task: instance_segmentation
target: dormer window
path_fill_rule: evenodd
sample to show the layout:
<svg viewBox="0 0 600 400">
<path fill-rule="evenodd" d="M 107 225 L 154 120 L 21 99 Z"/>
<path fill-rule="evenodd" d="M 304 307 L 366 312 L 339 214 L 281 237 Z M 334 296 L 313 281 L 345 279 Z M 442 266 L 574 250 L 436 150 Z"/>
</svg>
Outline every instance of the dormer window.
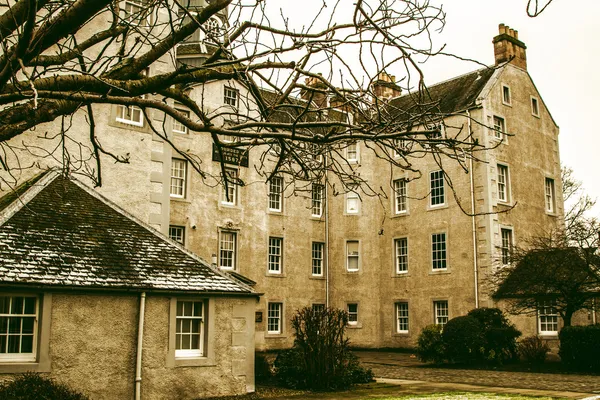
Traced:
<svg viewBox="0 0 600 400">
<path fill-rule="evenodd" d="M 204 23 L 203 28 L 204 33 L 205 41 L 213 43 L 221 43 L 223 38 L 222 29 L 222 25 L 221 21 L 217 18 L 213 16 Z"/>
</svg>

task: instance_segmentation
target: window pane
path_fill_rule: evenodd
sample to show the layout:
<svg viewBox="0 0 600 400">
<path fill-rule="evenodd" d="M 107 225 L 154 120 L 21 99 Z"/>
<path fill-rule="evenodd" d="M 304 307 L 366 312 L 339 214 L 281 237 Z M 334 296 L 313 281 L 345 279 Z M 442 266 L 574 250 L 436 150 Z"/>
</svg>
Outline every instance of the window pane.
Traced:
<svg viewBox="0 0 600 400">
<path fill-rule="evenodd" d="M 433 206 L 437 205 L 441 205 L 445 203 L 444 184 L 444 178 L 443 171 L 435 171 L 430 174 L 430 204 Z"/>
<path fill-rule="evenodd" d="M 27 314 L 35 314 L 35 308 L 36 298 L 30 297 L 26 297 L 25 300 L 25 304 L 24 313 Z"/>
<path fill-rule="evenodd" d="M 22 314 L 23 310 L 24 301 L 23 297 L 12 297 L 11 314 Z"/>
</svg>

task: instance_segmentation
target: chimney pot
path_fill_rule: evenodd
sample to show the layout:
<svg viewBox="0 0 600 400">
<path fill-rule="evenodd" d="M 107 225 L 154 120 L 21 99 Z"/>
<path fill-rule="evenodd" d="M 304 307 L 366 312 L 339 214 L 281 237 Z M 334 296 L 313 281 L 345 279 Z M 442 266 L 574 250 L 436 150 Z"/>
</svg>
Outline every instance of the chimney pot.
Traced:
<svg viewBox="0 0 600 400">
<path fill-rule="evenodd" d="M 493 38 L 495 60 L 495 64 L 499 65 L 503 63 L 508 62 L 518 67 L 527 70 L 526 51 L 526 45 L 518 39 L 518 31 L 512 29 L 507 25 L 502 23 L 498 25 L 500 34 Z"/>
</svg>

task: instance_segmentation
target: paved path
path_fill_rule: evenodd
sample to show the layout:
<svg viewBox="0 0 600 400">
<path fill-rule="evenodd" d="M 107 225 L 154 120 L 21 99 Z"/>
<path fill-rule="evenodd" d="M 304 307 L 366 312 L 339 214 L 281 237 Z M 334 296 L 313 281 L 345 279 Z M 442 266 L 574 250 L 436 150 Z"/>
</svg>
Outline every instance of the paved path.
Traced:
<svg viewBox="0 0 600 400">
<path fill-rule="evenodd" d="M 372 369 L 376 378 L 386 378 L 439 383 L 454 383 L 493 387 L 532 389 L 545 391 L 566 392 L 576 392 L 584 394 L 600 394 L 600 376 L 567 374 L 557 374 L 476 370 L 454 369 L 421 367 L 425 365 L 406 353 L 395 353 L 360 351 L 356 353 L 365 365 Z"/>
</svg>

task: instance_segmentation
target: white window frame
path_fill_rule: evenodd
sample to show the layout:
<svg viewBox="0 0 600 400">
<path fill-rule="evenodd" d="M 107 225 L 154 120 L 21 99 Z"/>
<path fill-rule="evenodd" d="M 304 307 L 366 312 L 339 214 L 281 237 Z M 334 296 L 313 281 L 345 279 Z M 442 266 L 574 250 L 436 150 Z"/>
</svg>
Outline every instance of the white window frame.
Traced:
<svg viewBox="0 0 600 400">
<path fill-rule="evenodd" d="M 346 308 L 348 315 L 348 325 L 354 326 L 358 325 L 359 309 L 359 304 L 355 302 L 353 303 L 347 303 L 347 307 Z"/>
<path fill-rule="evenodd" d="M 505 105 L 511 106 L 512 104 L 512 95 L 511 90 L 509 86 L 503 83 L 501 91 L 501 95 L 502 103 Z"/>
<path fill-rule="evenodd" d="M 346 240 L 345 246 L 346 252 L 346 272 L 356 272 L 360 271 L 361 260 L 360 257 L 360 240 Z M 356 259 L 356 268 L 350 268 L 351 260 L 353 260 Z M 356 251 L 350 252 L 350 246 L 354 247 L 354 244 L 356 244 Z"/>
<path fill-rule="evenodd" d="M 267 333 L 271 335 L 275 335 L 282 334 L 283 308 L 283 303 L 279 302 L 269 302 L 267 306 Z"/>
<path fill-rule="evenodd" d="M 552 214 L 556 213 L 555 181 L 553 178 L 545 177 L 544 185 L 545 197 L 545 209 L 546 213 Z"/>
<path fill-rule="evenodd" d="M 236 109 L 238 108 L 239 104 L 239 90 L 236 88 L 224 85 L 223 104 L 227 106 L 230 106 Z"/>
<path fill-rule="evenodd" d="M 447 300 L 433 300 L 434 316 L 434 324 L 441 326 L 443 328 L 449 320 L 449 305 Z"/>
<path fill-rule="evenodd" d="M 432 271 L 444 271 L 448 269 L 448 255 L 447 236 L 445 232 L 440 232 L 431 234 L 431 249 Z"/>
<path fill-rule="evenodd" d="M 534 96 L 530 96 L 531 110 L 532 115 L 538 118 L 540 117 L 540 102 L 538 98 Z"/>
<path fill-rule="evenodd" d="M 175 119 L 173 117 L 172 124 L 172 130 L 174 133 L 183 134 L 185 135 L 188 134 L 188 130 L 187 126 L 181 123 Z M 190 111 L 176 108 L 175 110 L 180 114 L 188 118 L 190 117 Z"/>
<path fill-rule="evenodd" d="M 202 300 L 190 300 L 176 299 L 175 330 L 175 359 L 185 359 L 205 357 L 205 326 L 206 302 Z M 198 343 L 195 347 L 192 343 L 192 337 L 198 336 Z M 189 337 L 188 346 L 184 346 L 185 337 Z M 194 329 L 194 321 L 197 321 L 198 326 Z M 201 312 L 196 312 L 198 306 Z M 185 305 L 191 305 L 190 309 Z M 185 331 L 186 325 L 189 325 Z"/>
<path fill-rule="evenodd" d="M 212 15 L 203 25 L 201 30 L 202 32 L 202 42 L 210 44 L 215 45 L 223 42 L 223 22 L 218 18 Z M 212 33 L 214 32 L 218 33 L 215 35 Z"/>
<path fill-rule="evenodd" d="M 185 244 L 185 226 L 175 225 L 170 225 L 169 228 L 169 238 L 183 245 Z"/>
<path fill-rule="evenodd" d="M 429 203 L 431 208 L 441 207 L 446 205 L 445 186 L 444 170 L 438 170 L 430 172 L 430 201 Z"/>
<path fill-rule="evenodd" d="M 311 249 L 311 272 L 312 276 L 317 277 L 322 277 L 323 275 L 324 256 L 325 244 L 321 242 L 312 242 Z"/>
<path fill-rule="evenodd" d="M 37 360 L 38 342 L 38 323 L 40 319 L 40 297 L 36 295 L 22 294 L 2 294 L 0 297 L 4 299 L 5 308 L 0 308 L 0 320 L 6 319 L 7 327 L 6 333 L 2 332 L 0 336 L 7 336 L 4 345 L 4 349 L 0 349 L 0 363 L 34 362 Z M 8 353 L 9 339 L 12 335 L 12 337 L 18 336 L 19 352 Z M 23 336 L 31 337 L 31 352 L 22 352 L 23 340 Z M 23 329 L 23 320 L 32 320 L 31 332 L 24 333 Z M 25 299 L 34 299 L 33 312 L 26 312 L 25 307 L 26 303 Z M 17 317 L 19 320 L 19 332 L 10 332 L 10 325 Z M 14 307 L 16 299 L 24 299 L 19 310 L 15 310 Z M 8 299 L 8 304 L 5 303 Z"/>
<path fill-rule="evenodd" d="M 311 213 L 312 217 L 319 218 L 322 216 L 323 210 L 324 188 L 325 190 L 324 185 L 318 184 L 313 184 L 311 192 Z"/>
<path fill-rule="evenodd" d="M 122 123 L 139 127 L 144 127 L 144 115 L 142 109 L 134 105 L 117 105 L 117 112 L 116 121 Z M 137 112 L 139 117 L 136 119 L 134 116 Z"/>
<path fill-rule="evenodd" d="M 122 20 L 132 26 L 144 26 L 151 23 L 150 18 L 151 13 L 148 13 L 148 15 L 143 15 L 142 12 L 148 5 L 146 2 L 138 0 L 139 1 L 131 0 L 125 0 L 122 9 Z"/>
<path fill-rule="evenodd" d="M 219 233 L 219 249 L 218 254 L 219 264 L 219 268 L 223 270 L 237 270 L 237 232 L 233 231 L 225 230 L 221 230 Z"/>
<path fill-rule="evenodd" d="M 223 180 L 221 194 L 222 198 L 221 200 L 221 204 L 229 206 L 233 206 L 237 205 L 238 199 L 238 189 L 237 180 L 239 175 L 237 174 L 239 173 L 237 169 L 229 168 L 225 168 L 225 172 L 226 176 L 223 177 Z M 225 180 L 227 180 L 227 187 L 225 181 Z M 227 198 L 229 193 L 229 199 Z"/>
<path fill-rule="evenodd" d="M 407 185 L 407 179 L 397 179 L 393 181 L 394 197 L 394 209 L 396 215 L 402 214 L 406 214 L 408 210 Z"/>
<path fill-rule="evenodd" d="M 394 239 L 394 250 L 395 268 L 396 274 L 407 274 L 409 269 L 409 261 L 408 254 L 409 256 L 408 247 L 408 237 L 402 237 Z"/>
<path fill-rule="evenodd" d="M 268 239 L 268 265 L 267 272 L 270 274 L 276 274 L 278 275 L 282 274 L 283 258 L 283 238 L 279 237 L 270 236 Z"/>
<path fill-rule="evenodd" d="M 559 325 L 559 315 L 556 309 L 556 300 L 546 300 L 541 302 L 538 306 L 538 329 L 539 335 L 544 336 L 554 336 L 558 335 Z"/>
<path fill-rule="evenodd" d="M 492 121 L 494 133 L 493 135 L 495 139 L 501 140 L 505 138 L 506 130 L 506 122 L 505 118 L 497 115 L 493 115 L 492 117 Z"/>
<path fill-rule="evenodd" d="M 395 303 L 395 307 L 396 333 L 405 334 L 409 332 L 409 307 L 408 302 L 404 301 L 399 301 Z"/>
<path fill-rule="evenodd" d="M 281 213 L 283 209 L 283 198 L 284 182 L 282 177 L 278 176 L 273 176 L 268 183 L 268 207 L 269 211 Z"/>
<path fill-rule="evenodd" d="M 361 201 L 360 197 L 357 192 L 353 191 L 350 191 L 346 193 L 345 198 L 345 208 L 346 214 L 353 215 L 359 214 L 360 213 L 361 205 Z M 351 205 L 354 203 L 357 206 L 353 209 Z"/>
<path fill-rule="evenodd" d="M 508 227 L 500 227 L 500 239 L 501 243 L 500 250 L 500 260 L 502 265 L 505 266 L 510 264 L 510 259 L 514 244 L 514 233 L 512 228 Z"/>
<path fill-rule="evenodd" d="M 502 203 L 510 203 L 511 199 L 510 197 L 511 193 L 510 186 L 510 178 L 509 169 L 508 165 L 498 163 L 497 166 L 497 183 L 498 201 Z"/>
<path fill-rule="evenodd" d="M 187 180 L 187 161 L 182 159 L 172 158 L 171 161 L 171 168 L 170 191 L 170 197 L 175 198 L 185 198 L 187 190 L 186 186 Z"/>
<path fill-rule="evenodd" d="M 347 147 L 345 149 L 346 157 L 346 161 L 349 163 L 359 163 L 360 159 L 360 147 L 358 142 L 354 140 L 354 142 L 349 143 Z"/>
</svg>

